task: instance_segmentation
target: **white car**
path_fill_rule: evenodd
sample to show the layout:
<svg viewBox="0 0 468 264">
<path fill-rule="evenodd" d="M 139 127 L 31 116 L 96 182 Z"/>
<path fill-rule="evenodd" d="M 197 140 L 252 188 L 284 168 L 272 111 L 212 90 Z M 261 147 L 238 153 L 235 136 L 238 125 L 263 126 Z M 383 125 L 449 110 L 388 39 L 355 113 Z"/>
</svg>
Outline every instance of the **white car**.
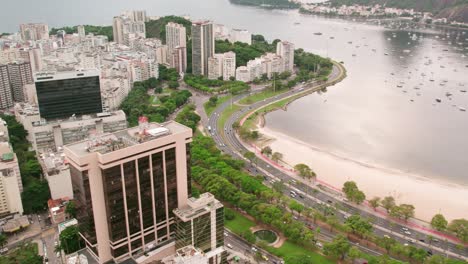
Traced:
<svg viewBox="0 0 468 264">
<path fill-rule="evenodd" d="M 233 249 L 233 246 L 232 245 L 228 243 L 227 246 L 228 248 Z"/>
<path fill-rule="evenodd" d="M 403 232 L 407 235 L 411 235 L 411 232 L 407 231 L 405 231 Z"/>
<path fill-rule="evenodd" d="M 228 234 L 227 232 L 226 232 L 224 232 L 224 236 L 226 236 L 227 238 Z"/>
<path fill-rule="evenodd" d="M 259 250 L 254 247 L 252 247 L 252 251 L 255 252 L 256 252 L 258 251 Z"/>
</svg>

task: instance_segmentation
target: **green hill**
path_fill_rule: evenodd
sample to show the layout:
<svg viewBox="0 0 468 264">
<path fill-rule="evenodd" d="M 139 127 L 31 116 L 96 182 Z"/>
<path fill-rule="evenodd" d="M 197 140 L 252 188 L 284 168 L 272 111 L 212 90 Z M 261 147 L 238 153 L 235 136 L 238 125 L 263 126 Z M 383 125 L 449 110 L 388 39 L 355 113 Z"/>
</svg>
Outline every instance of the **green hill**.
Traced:
<svg viewBox="0 0 468 264">
<path fill-rule="evenodd" d="M 408 9 L 413 9 L 417 11 L 431 12 L 437 17 L 444 17 L 448 19 L 453 21 L 464 22 L 468 22 L 468 0 L 330 0 L 331 4 L 335 6 L 343 5 L 351 5 L 355 4 L 366 5 L 373 5 L 378 4 L 383 5 L 388 7 L 392 7 Z"/>
<path fill-rule="evenodd" d="M 231 3 L 236 4 L 243 5 L 258 6 L 268 8 L 291 9 L 299 8 L 300 5 L 295 2 L 288 0 L 230 0 Z"/>
</svg>

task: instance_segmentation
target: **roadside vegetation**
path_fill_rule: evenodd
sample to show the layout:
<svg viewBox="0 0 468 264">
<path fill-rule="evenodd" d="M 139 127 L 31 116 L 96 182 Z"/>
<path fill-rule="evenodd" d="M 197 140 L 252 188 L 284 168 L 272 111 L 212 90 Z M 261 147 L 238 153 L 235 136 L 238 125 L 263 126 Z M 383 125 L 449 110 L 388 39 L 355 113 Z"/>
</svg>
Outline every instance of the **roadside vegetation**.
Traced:
<svg viewBox="0 0 468 264">
<path fill-rule="evenodd" d="M 126 113 L 128 122 L 130 127 L 138 125 L 138 117 L 143 116 L 147 116 L 151 122 L 164 122 L 168 116 L 182 106 L 187 103 L 192 94 L 186 90 L 182 90 L 180 91 L 172 89 L 170 93 L 164 93 L 163 85 L 171 86 L 174 81 L 177 85 L 172 85 L 174 88 L 178 87 L 177 79 L 178 74 L 172 69 L 168 69 L 164 66 L 160 66 L 160 70 L 159 79 L 151 78 L 142 82 L 136 82 L 133 84 L 133 88 L 121 104 L 120 108 Z M 159 106 L 154 104 L 154 96 L 152 99 L 149 93 L 149 90 L 153 90 L 158 102 L 160 102 Z"/>
<path fill-rule="evenodd" d="M 43 264 L 43 259 L 38 253 L 38 245 L 35 243 L 26 243 L 7 253 L 6 255 L 0 256 L 0 263 L 3 264 Z"/>
<path fill-rule="evenodd" d="M 14 116 L 6 115 L 1 115 L 0 118 L 7 122 L 10 143 L 17 158 L 20 170 L 22 183 L 23 183 L 23 191 L 21 195 L 24 212 L 26 214 L 36 213 L 45 211 L 47 207 L 47 202 L 50 197 L 50 193 L 48 184 L 46 180 L 42 178 L 42 169 L 35 152 L 34 151 L 30 151 L 31 145 L 27 139 L 28 132 L 26 131 L 21 123 L 17 122 Z"/>
<path fill-rule="evenodd" d="M 193 88 L 202 92 L 213 94 L 219 94 L 226 93 L 237 94 L 246 91 L 250 89 L 249 85 L 243 82 L 234 80 L 234 78 L 228 81 L 220 80 L 219 79 L 211 80 L 203 76 L 196 76 L 189 74 L 185 74 L 184 79 L 185 83 Z"/>
<path fill-rule="evenodd" d="M 88 25 L 84 25 L 85 30 L 86 34 L 91 33 L 95 35 L 102 35 L 107 36 L 109 41 L 113 41 L 113 30 L 112 26 L 100 26 Z M 56 35 L 59 30 L 63 30 L 68 34 L 78 33 L 77 26 L 73 26 L 73 27 L 66 26 L 66 27 L 57 28 L 53 28 L 49 31 L 51 35 Z"/>
</svg>

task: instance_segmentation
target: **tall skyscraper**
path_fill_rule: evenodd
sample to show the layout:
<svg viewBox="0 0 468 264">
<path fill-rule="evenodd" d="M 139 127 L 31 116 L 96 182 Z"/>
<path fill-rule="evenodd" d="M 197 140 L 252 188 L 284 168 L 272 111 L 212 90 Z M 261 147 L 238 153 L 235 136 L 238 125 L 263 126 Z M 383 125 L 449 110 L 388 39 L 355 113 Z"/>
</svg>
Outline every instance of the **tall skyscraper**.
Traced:
<svg viewBox="0 0 468 264">
<path fill-rule="evenodd" d="M 81 233 L 86 239 L 86 247 L 96 254 L 99 263 L 118 262 L 130 258 L 142 260 L 146 251 L 148 258 L 156 261 L 174 253 L 175 247 L 174 241 L 175 221 L 174 209 L 187 207 L 190 194 L 190 150 L 189 145 L 192 139 L 192 130 L 173 121 L 162 124 L 148 123 L 146 118 L 141 117 L 139 126 L 116 132 L 99 135 L 84 141 L 65 146 L 64 151 L 70 166 L 74 195 L 77 202 L 78 218 Z"/>
<path fill-rule="evenodd" d="M 13 106 L 13 96 L 9 77 L 8 70 L 8 65 L 3 64 L 5 65 L 0 65 L 0 109 L 5 109 L 9 108 Z"/>
<path fill-rule="evenodd" d="M 176 48 L 177 46 L 182 47 L 186 47 L 186 29 L 183 25 L 171 22 L 169 22 L 166 26 L 166 44 L 168 48 L 170 51 Z"/>
<path fill-rule="evenodd" d="M 93 114 L 102 112 L 102 104 L 100 88 L 100 82 L 99 71 L 94 69 L 88 69 L 88 70 L 68 72 L 48 73 L 37 73 L 34 77 L 40 114 L 41 118 L 50 119 L 69 118 L 75 115 Z"/>
<path fill-rule="evenodd" d="M 186 29 L 183 25 L 171 22 L 166 25 L 166 44 L 168 49 L 169 61 L 170 67 L 175 68 L 180 73 L 184 73 L 186 69 L 187 65 L 186 40 Z"/>
<path fill-rule="evenodd" d="M 28 84 L 33 84 L 34 82 L 31 68 L 31 64 L 28 62 L 16 62 L 8 64 L 8 73 L 14 101 L 21 102 L 25 100 L 24 91 L 24 86 Z"/>
<path fill-rule="evenodd" d="M 113 33 L 114 41 L 120 44 L 129 45 L 128 41 L 130 37 L 137 37 L 146 38 L 146 33 L 145 22 L 140 20 L 141 16 L 136 15 L 139 20 L 135 20 L 135 18 L 133 15 L 129 17 L 124 14 L 124 15 L 113 17 Z M 132 14 L 134 13 L 129 13 Z"/>
<path fill-rule="evenodd" d="M 49 39 L 49 32 L 48 25 L 43 23 L 32 23 L 28 24 L 21 24 L 20 26 L 20 30 L 21 36 L 24 41 L 28 41 L 45 40 Z"/>
<path fill-rule="evenodd" d="M 192 71 L 194 75 L 208 75 L 208 59 L 214 55 L 215 49 L 215 42 L 212 22 L 208 21 L 201 21 L 192 23 Z"/>
<path fill-rule="evenodd" d="M 284 67 L 283 71 L 288 71 L 292 73 L 293 72 L 294 64 L 294 44 L 286 41 L 281 41 L 277 43 L 277 47 L 276 54 L 282 57 L 284 65 Z"/>
</svg>

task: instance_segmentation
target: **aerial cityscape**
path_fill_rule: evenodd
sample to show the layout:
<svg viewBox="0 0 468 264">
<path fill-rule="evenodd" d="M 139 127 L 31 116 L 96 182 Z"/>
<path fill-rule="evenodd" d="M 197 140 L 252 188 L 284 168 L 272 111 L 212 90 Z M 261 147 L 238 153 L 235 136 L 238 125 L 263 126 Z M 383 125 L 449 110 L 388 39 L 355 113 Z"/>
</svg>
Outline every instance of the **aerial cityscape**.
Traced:
<svg viewBox="0 0 468 264">
<path fill-rule="evenodd" d="M 41 1 L 21 0 L 4 2 L 0 11 L 0 264 L 214 264 L 243 263 L 308 264 L 323 263 L 378 264 L 382 263 L 468 264 L 468 92 L 468 2 L 452 0 L 165 0 Z"/>
</svg>

